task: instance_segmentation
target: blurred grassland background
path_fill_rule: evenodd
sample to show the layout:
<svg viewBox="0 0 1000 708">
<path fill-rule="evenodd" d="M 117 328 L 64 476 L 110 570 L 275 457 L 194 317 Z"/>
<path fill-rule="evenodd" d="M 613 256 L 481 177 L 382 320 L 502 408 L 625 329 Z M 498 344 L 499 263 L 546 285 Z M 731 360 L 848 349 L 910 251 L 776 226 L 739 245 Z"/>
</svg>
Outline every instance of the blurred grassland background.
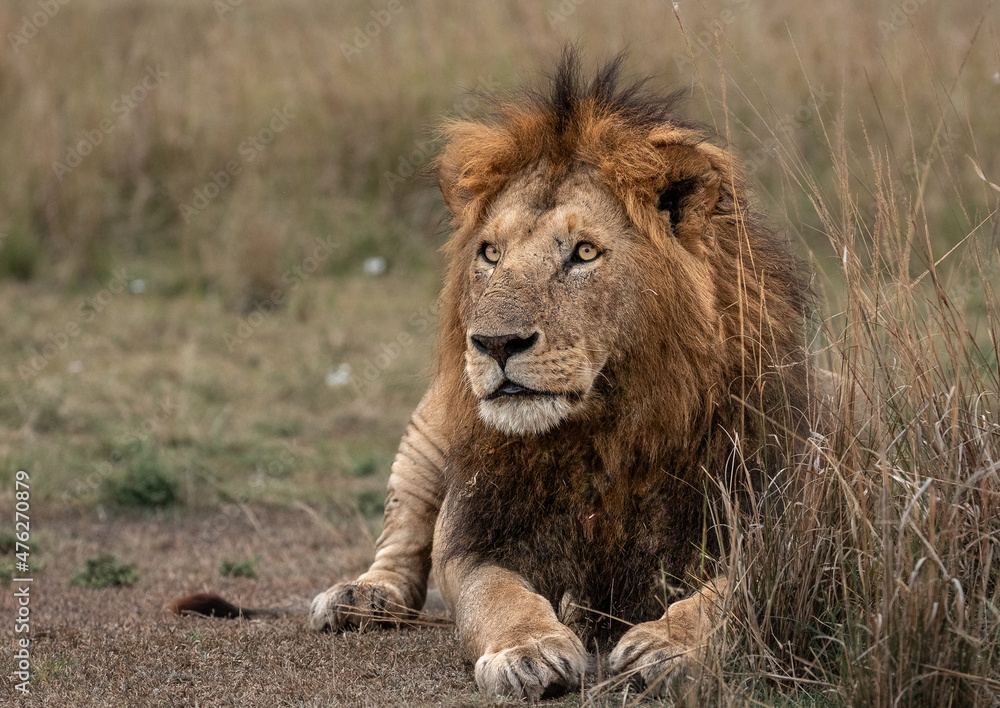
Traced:
<svg viewBox="0 0 1000 708">
<path fill-rule="evenodd" d="M 821 324 L 836 334 L 846 307 L 843 246 L 889 288 L 902 271 L 928 289 L 927 263 L 940 260 L 935 279 L 964 309 L 984 367 L 996 367 L 987 282 L 996 272 L 996 194 L 980 175 L 1000 182 L 1000 26 L 995 8 L 985 3 L 879 2 L 574 2 L 469 4 L 450 0 L 384 3 L 75 0 L 65 3 L 7 2 L 0 14 L 0 245 L 0 463 L 38 470 L 37 494 L 86 506 L 98 501 L 103 483 L 145 454 L 178 480 L 178 497 L 193 505 L 232 497 L 273 501 L 307 498 L 367 507 L 384 482 L 398 435 L 427 381 L 445 221 L 433 178 L 423 175 L 437 148 L 434 127 L 441 117 L 476 113 L 480 92 L 540 82 L 566 42 L 577 42 L 591 66 L 627 47 L 633 74 L 652 74 L 652 86 L 688 92 L 688 114 L 711 125 L 746 160 L 762 208 L 815 269 Z M 887 221 L 907 234 L 902 259 L 889 259 L 874 234 Z M 384 258 L 385 274 L 367 275 L 362 266 L 370 258 Z M 843 245 L 830 237 L 830 219 L 843 224 Z"/>
<path fill-rule="evenodd" d="M 998 205 L 1000 174 L 1000 15 L 994 3 L 927 0 L 795 2 L 780 0 L 468 3 L 451 0 L 241 2 L 237 0 L 11 0 L 0 5 L 0 404 L 0 468 L 31 471 L 33 513 L 90 515 L 130 507 L 165 508 L 177 518 L 219 505 L 307 505 L 325 520 L 378 533 L 387 470 L 406 421 L 428 382 L 447 220 L 428 168 L 438 147 L 433 128 L 441 118 L 477 114 L 477 92 L 542 83 L 566 42 L 576 42 L 591 67 L 627 47 L 632 75 L 652 75 L 651 87 L 685 91 L 688 116 L 708 123 L 746 162 L 759 207 L 812 268 L 819 306 L 810 344 L 823 363 L 852 374 L 876 404 L 875 443 L 828 462 L 841 489 L 814 506 L 830 536 L 796 544 L 766 543 L 747 530 L 748 558 L 759 559 L 779 609 L 806 623 L 822 600 L 845 658 L 839 695 L 853 705 L 891 705 L 896 696 L 954 696 L 955 676 L 974 675 L 995 692 L 998 682 L 995 546 L 997 430 Z M 775 681 L 777 629 L 714 654 L 727 701 L 744 694 L 725 657 L 757 662 L 757 676 Z M 781 670 L 832 687 L 838 680 L 797 658 Z M 948 593 L 957 577 L 968 583 L 961 603 Z M 935 545 L 935 566 L 919 558 L 929 537 Z M 921 568 L 936 575 L 909 595 Z M 958 503 L 973 479 L 978 502 Z M 3 476 L 2 498 L 13 500 L 11 476 Z M 928 494 L 952 510 L 939 518 Z"/>
<path fill-rule="evenodd" d="M 0 55 L 0 455 L 5 466 L 44 470 L 36 482 L 42 494 L 88 504 L 97 499 L 100 485 L 142 447 L 154 450 L 165 469 L 184 478 L 180 493 L 192 504 L 230 494 L 273 501 L 296 497 L 352 499 L 380 488 L 404 422 L 426 383 L 433 338 L 432 308 L 443 265 L 437 250 L 447 236 L 442 204 L 427 169 L 437 148 L 434 126 L 443 117 L 477 113 L 477 92 L 541 82 L 565 43 L 576 42 L 592 65 L 627 47 L 633 74 L 651 74 L 654 87 L 686 90 L 689 115 L 713 126 L 745 159 L 762 208 L 815 269 L 821 321 L 844 310 L 842 254 L 829 238 L 821 212 L 855 211 L 861 224 L 903 217 L 917 192 L 928 232 L 908 247 L 910 276 L 921 277 L 930 258 L 941 259 L 942 285 L 969 306 L 971 331 L 991 361 L 987 300 L 969 243 L 989 254 L 996 195 L 977 174 L 1000 175 L 1000 58 L 996 12 L 981 3 L 766 3 L 747 0 L 677 4 L 662 2 L 365 3 L 98 0 L 66 3 L 8 2 L 0 10 L 0 29 L 8 41 Z M 871 234 L 851 226 L 851 251 L 892 278 Z M 366 276 L 362 264 L 369 258 L 384 258 L 386 273 Z M 876 196 L 887 187 L 903 212 L 891 214 Z"/>
</svg>

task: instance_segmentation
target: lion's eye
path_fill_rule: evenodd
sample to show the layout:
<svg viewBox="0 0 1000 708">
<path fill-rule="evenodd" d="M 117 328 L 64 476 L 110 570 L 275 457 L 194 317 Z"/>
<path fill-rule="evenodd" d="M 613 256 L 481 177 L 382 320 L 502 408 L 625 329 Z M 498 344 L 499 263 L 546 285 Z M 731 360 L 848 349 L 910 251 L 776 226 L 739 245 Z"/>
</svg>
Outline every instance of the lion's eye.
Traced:
<svg viewBox="0 0 1000 708">
<path fill-rule="evenodd" d="M 501 254 L 498 248 L 492 244 L 484 244 L 482 251 L 483 258 L 489 263 L 494 264 L 498 262 Z"/>
<path fill-rule="evenodd" d="M 597 258 L 600 254 L 596 246 L 588 242 L 584 242 L 577 245 L 573 255 L 574 259 L 578 262 L 590 262 Z"/>
</svg>

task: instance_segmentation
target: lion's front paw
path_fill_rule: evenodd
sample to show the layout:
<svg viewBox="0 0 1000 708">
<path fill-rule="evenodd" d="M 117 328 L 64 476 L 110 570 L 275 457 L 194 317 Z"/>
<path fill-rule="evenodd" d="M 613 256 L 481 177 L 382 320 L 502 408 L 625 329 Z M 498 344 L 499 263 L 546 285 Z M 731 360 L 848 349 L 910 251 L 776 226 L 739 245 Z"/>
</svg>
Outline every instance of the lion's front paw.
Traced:
<svg viewBox="0 0 1000 708">
<path fill-rule="evenodd" d="M 483 655 L 477 662 L 475 668 L 475 679 L 481 691 L 498 696 L 510 696 L 532 700 L 558 695 L 578 685 L 587 670 L 589 657 L 579 639 L 568 629 L 564 632 L 530 639 L 519 645 Z"/>
<path fill-rule="evenodd" d="M 627 672 L 637 672 L 645 684 L 653 693 L 664 695 L 674 683 L 684 676 L 688 667 L 693 660 L 693 648 L 671 640 L 669 632 L 661 620 L 637 625 L 625 634 L 610 655 L 608 660 L 612 671 L 619 674 Z"/>
<path fill-rule="evenodd" d="M 374 623 L 382 625 L 394 625 L 410 616 L 411 611 L 405 604 L 401 593 L 393 586 L 380 583 L 356 582 L 348 582 L 335 585 L 314 598 L 310 611 L 310 627 L 315 630 L 339 631 L 353 628 L 364 629 Z"/>
</svg>

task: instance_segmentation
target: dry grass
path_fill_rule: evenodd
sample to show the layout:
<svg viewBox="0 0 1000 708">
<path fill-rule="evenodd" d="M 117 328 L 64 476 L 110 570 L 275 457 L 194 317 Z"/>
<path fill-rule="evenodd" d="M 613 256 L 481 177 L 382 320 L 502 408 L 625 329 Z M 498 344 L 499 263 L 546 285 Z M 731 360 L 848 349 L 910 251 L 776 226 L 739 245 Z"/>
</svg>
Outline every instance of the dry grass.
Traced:
<svg viewBox="0 0 1000 708">
<path fill-rule="evenodd" d="M 973 125 L 965 130 L 973 145 L 965 156 L 979 182 L 963 190 L 944 158 L 948 195 L 935 194 L 930 185 L 940 155 L 957 148 L 945 129 L 949 116 L 940 114 L 925 150 L 913 131 L 902 144 L 887 142 L 884 115 L 872 128 L 861 116 L 864 140 L 851 139 L 851 115 L 842 112 L 835 121 L 818 116 L 829 164 L 837 179 L 828 185 L 799 150 L 781 148 L 787 183 L 809 201 L 809 214 L 799 224 L 815 219 L 830 251 L 839 255 L 842 285 L 829 294 L 842 314 L 822 322 L 811 346 L 845 380 L 841 428 L 833 438 L 814 438 L 785 492 L 795 503 L 781 512 L 760 500 L 742 515 L 728 531 L 729 556 L 721 568 L 735 584 L 729 615 L 720 627 L 699 675 L 680 690 L 680 705 L 744 705 L 745 694 L 769 686 L 810 701 L 853 706 L 995 705 L 1000 698 L 1000 625 L 996 539 L 1000 533 L 1000 379 L 996 292 L 1000 189 L 982 178 Z M 939 78 L 951 96 L 956 89 L 987 23 L 985 15 L 969 29 L 954 72 Z M 931 202 L 942 197 L 964 231 L 949 248 Z M 908 154 L 915 183 L 909 186 L 894 179 L 900 153 Z M 912 128 L 914 115 L 905 109 L 902 117 Z"/>
<path fill-rule="evenodd" d="M 414 175 L 433 155 L 430 128 L 441 116 L 475 109 L 465 90 L 515 85 L 548 68 L 565 40 L 579 40 L 595 61 L 628 45 L 637 71 L 656 74 L 659 83 L 692 88 L 690 114 L 715 126 L 747 159 L 768 195 L 815 249 L 824 271 L 834 270 L 805 186 L 788 167 L 807 165 L 821 195 L 832 195 L 839 181 L 819 117 L 843 116 L 843 150 L 867 157 L 867 135 L 898 191 L 912 190 L 927 167 L 923 202 L 936 242 L 951 247 L 978 222 L 956 205 L 956 196 L 986 194 L 965 156 L 970 154 L 988 175 L 1000 171 L 1000 157 L 988 147 L 1000 141 L 993 108 L 999 88 L 995 15 L 990 14 L 971 53 L 968 42 L 987 3 L 919 4 L 908 14 L 890 3 L 808 5 L 731 0 L 679 6 L 679 19 L 665 2 L 468 5 L 454 0 L 401 4 L 401 9 L 366 47 L 345 52 L 378 9 L 352 3 L 244 3 L 221 15 L 211 3 L 103 0 L 66 5 L 27 42 L 0 55 L 0 161 L 10 167 L 0 173 L 0 234 L 37 253 L 37 272 L 64 282 L 99 282 L 114 266 L 155 260 L 172 266 L 171 284 L 152 278 L 151 286 L 219 289 L 236 304 L 262 275 L 240 255 L 249 249 L 270 255 L 279 250 L 285 265 L 300 261 L 314 238 L 332 236 L 340 245 L 336 267 L 349 267 L 376 251 L 396 266 L 426 262 L 425 253 L 438 242 L 437 197 Z M 52 166 L 107 118 L 114 130 L 60 180 Z M 36 0 L 17 0 L 0 8 L 2 36 L 19 31 Z M 151 65 L 166 77 L 133 108 L 113 102 L 139 85 Z M 269 140 L 252 141 L 286 105 L 292 118 Z M 202 207 L 196 196 L 214 181 L 226 184 Z M 714 58 L 717 47 L 725 58 L 725 87 Z M 857 205 L 874 217 L 870 194 Z M 232 162 L 240 172 L 215 180 Z"/>
<path fill-rule="evenodd" d="M 996 705 L 1000 700 L 997 558 L 1000 437 L 997 324 L 998 236 L 1000 29 L 995 6 L 984 3 L 761 3 L 731 0 L 689 6 L 656 1 L 481 4 L 403 1 L 367 46 L 344 52 L 383 6 L 324 2 L 242 3 L 222 14 L 204 1 L 104 0 L 66 4 L 21 47 L 8 40 L 38 8 L 37 0 L 15 0 L 0 12 L 0 225 L 0 465 L 31 470 L 39 549 L 34 704 L 363 705 L 484 705 L 447 629 L 325 637 L 306 633 L 302 621 L 228 623 L 160 617 L 164 600 L 197 590 L 218 590 L 251 604 L 303 604 L 332 580 L 356 574 L 369 561 L 377 519 L 367 518 L 406 418 L 421 394 L 431 350 L 442 211 L 433 187 L 415 176 L 435 152 L 429 128 L 440 116 L 475 110 L 463 88 L 491 89 L 531 80 L 572 39 L 596 60 L 629 45 L 635 70 L 657 74 L 656 84 L 690 87 L 690 115 L 708 122 L 745 158 L 760 187 L 761 206 L 811 260 L 821 309 L 809 343 L 822 362 L 858 385 L 842 431 L 815 443 L 786 516 L 755 507 L 732 529 L 725 569 L 737 583 L 731 615 L 714 639 L 703 669 L 678 700 L 684 705 Z M 179 483 L 180 505 L 137 518 L 101 505 L 101 480 L 122 473 L 136 444 L 156 451 L 161 471 Z M 140 582 L 131 589 L 92 591 L 69 586 L 85 559 L 104 550 L 139 564 Z M 108 119 L 114 129 L 61 180 L 52 166 Z M 259 581 L 218 577 L 221 560 L 259 556 Z M 126 111 L 112 102 L 141 83 L 149 68 L 166 78 Z M 618 683 L 588 694 L 584 703 L 619 706 L 636 698 Z M 363 276 L 362 261 L 385 257 L 388 275 Z"/>
</svg>

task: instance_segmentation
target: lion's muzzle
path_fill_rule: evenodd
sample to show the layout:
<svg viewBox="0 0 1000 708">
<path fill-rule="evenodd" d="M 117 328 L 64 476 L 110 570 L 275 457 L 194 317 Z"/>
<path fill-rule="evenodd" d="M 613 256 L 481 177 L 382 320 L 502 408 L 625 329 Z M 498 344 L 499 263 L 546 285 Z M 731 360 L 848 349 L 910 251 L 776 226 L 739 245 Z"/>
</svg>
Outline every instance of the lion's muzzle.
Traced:
<svg viewBox="0 0 1000 708">
<path fill-rule="evenodd" d="M 474 393 L 479 399 L 479 413 L 484 422 L 501 431 L 512 435 L 539 434 L 553 428 L 571 415 L 581 403 L 583 387 L 567 372 L 561 355 L 556 355 L 546 343 L 546 338 L 537 331 L 528 336 L 471 334 L 468 340 L 470 345 L 466 352 L 467 374 Z"/>
</svg>

